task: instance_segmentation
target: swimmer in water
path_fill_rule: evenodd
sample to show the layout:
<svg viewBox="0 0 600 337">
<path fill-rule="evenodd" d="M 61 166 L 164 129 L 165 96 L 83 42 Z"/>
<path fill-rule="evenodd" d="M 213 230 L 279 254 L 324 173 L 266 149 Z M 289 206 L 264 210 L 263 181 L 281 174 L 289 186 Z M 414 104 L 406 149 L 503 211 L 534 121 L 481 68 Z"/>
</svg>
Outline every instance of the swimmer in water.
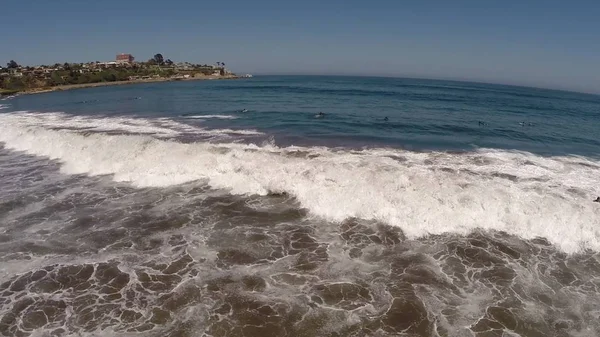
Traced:
<svg viewBox="0 0 600 337">
<path fill-rule="evenodd" d="M 387 115 L 384 119 L 384 121 L 389 121 L 389 117 L 388 119 Z"/>
</svg>

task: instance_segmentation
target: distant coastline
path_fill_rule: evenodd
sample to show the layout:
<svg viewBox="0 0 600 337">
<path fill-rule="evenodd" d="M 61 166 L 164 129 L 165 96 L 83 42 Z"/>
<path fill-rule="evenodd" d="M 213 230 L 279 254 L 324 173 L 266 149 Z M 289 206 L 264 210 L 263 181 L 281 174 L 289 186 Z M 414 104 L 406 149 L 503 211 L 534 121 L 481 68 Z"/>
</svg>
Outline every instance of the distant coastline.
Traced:
<svg viewBox="0 0 600 337">
<path fill-rule="evenodd" d="M 79 84 L 61 85 L 57 86 L 28 89 L 21 91 L 0 92 L 0 95 L 8 95 L 15 94 L 24 95 L 37 94 L 69 90 L 89 88 L 109 86 L 125 85 L 168 82 L 185 81 L 217 80 L 226 80 L 239 79 L 240 77 L 233 75 L 228 75 L 224 76 L 207 76 L 201 77 L 179 78 L 160 78 L 142 79 L 121 81 L 90 83 Z"/>
<path fill-rule="evenodd" d="M 131 54 L 118 54 L 115 61 L 104 62 L 70 63 L 34 66 L 22 66 L 13 60 L 7 63 L 7 67 L 0 67 L 0 96 L 6 96 L 18 94 L 32 94 L 104 86 L 175 81 L 232 79 L 240 78 L 225 67 L 225 63 L 216 61 L 216 65 L 200 64 L 194 64 L 187 62 L 176 63 L 157 54 L 146 62 L 136 62 Z M 247 77 L 252 75 L 240 76 Z"/>
</svg>

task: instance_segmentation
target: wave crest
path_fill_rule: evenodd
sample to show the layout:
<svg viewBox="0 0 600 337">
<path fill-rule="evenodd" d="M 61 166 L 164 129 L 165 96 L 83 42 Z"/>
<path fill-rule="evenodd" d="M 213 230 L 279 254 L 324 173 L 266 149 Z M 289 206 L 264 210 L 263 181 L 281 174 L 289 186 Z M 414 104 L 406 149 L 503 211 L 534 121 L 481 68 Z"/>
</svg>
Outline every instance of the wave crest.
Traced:
<svg viewBox="0 0 600 337">
<path fill-rule="evenodd" d="M 8 148 L 62 161 L 62 172 L 69 174 L 112 175 L 114 180 L 129 182 L 138 187 L 167 186 L 204 179 L 212 188 L 226 189 L 235 194 L 289 193 L 313 214 L 336 222 L 352 217 L 376 220 L 401 227 L 408 237 L 447 233 L 466 234 L 476 229 L 503 231 L 528 239 L 544 237 L 566 252 L 576 252 L 585 249 L 600 251 L 600 233 L 597 226 L 600 218 L 600 207 L 589 199 L 600 194 L 599 161 L 581 157 L 540 157 L 529 153 L 488 150 L 459 154 L 439 152 L 419 153 L 390 149 L 378 149 L 357 151 L 293 147 L 279 148 L 272 145 L 214 144 L 203 142 L 185 144 L 148 135 L 116 135 L 99 132 L 85 135 L 66 128 L 55 129 L 60 125 L 72 123 L 78 120 L 64 116 L 43 122 L 34 114 L 10 114 L 0 116 L 0 139 Z M 82 125 L 122 125 L 117 119 L 87 119 Z M 139 120 L 141 124 L 157 122 L 152 120 Z M 176 123 L 163 119 L 162 124 Z"/>
</svg>

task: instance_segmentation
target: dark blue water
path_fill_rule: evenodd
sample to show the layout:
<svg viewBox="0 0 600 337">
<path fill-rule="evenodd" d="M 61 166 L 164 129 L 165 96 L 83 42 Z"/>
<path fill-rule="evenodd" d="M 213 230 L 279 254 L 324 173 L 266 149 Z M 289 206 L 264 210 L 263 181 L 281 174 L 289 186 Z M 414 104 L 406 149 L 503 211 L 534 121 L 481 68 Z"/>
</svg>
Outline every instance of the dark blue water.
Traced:
<svg viewBox="0 0 600 337">
<path fill-rule="evenodd" d="M 600 97 L 595 95 L 522 87 L 461 82 L 384 78 L 343 77 L 266 76 L 243 80 L 178 82 L 95 88 L 19 97 L 10 101 L 10 106 L 3 111 L 59 111 L 75 114 L 135 115 L 145 117 L 165 116 L 175 118 L 185 115 L 230 115 L 237 119 L 204 119 L 202 126 L 214 128 L 255 129 L 274 136 L 277 144 L 285 145 L 372 146 L 389 146 L 417 150 L 470 150 L 476 148 L 516 149 L 545 155 L 572 154 L 595 156 L 600 153 Z M 322 119 L 313 118 L 315 114 L 322 111 L 327 115 Z M 186 123 L 193 124 L 201 122 L 188 119 Z M 243 108 L 250 112 L 239 113 Z"/>
</svg>

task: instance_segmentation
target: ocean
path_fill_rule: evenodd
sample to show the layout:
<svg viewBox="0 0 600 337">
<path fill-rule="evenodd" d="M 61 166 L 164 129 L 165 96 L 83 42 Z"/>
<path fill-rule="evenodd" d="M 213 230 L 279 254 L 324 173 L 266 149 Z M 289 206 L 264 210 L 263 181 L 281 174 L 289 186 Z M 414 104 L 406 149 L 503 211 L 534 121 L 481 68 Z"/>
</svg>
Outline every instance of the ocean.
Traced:
<svg viewBox="0 0 600 337">
<path fill-rule="evenodd" d="M 221 81 L 187 81 L 91 88 L 16 97 L 0 101 L 0 336 L 357 336 L 454 336 L 493 337 L 600 336 L 600 203 L 592 201 L 600 196 L 600 96 L 542 89 L 463 82 L 384 78 L 305 76 L 260 76 L 249 79 Z"/>
</svg>

